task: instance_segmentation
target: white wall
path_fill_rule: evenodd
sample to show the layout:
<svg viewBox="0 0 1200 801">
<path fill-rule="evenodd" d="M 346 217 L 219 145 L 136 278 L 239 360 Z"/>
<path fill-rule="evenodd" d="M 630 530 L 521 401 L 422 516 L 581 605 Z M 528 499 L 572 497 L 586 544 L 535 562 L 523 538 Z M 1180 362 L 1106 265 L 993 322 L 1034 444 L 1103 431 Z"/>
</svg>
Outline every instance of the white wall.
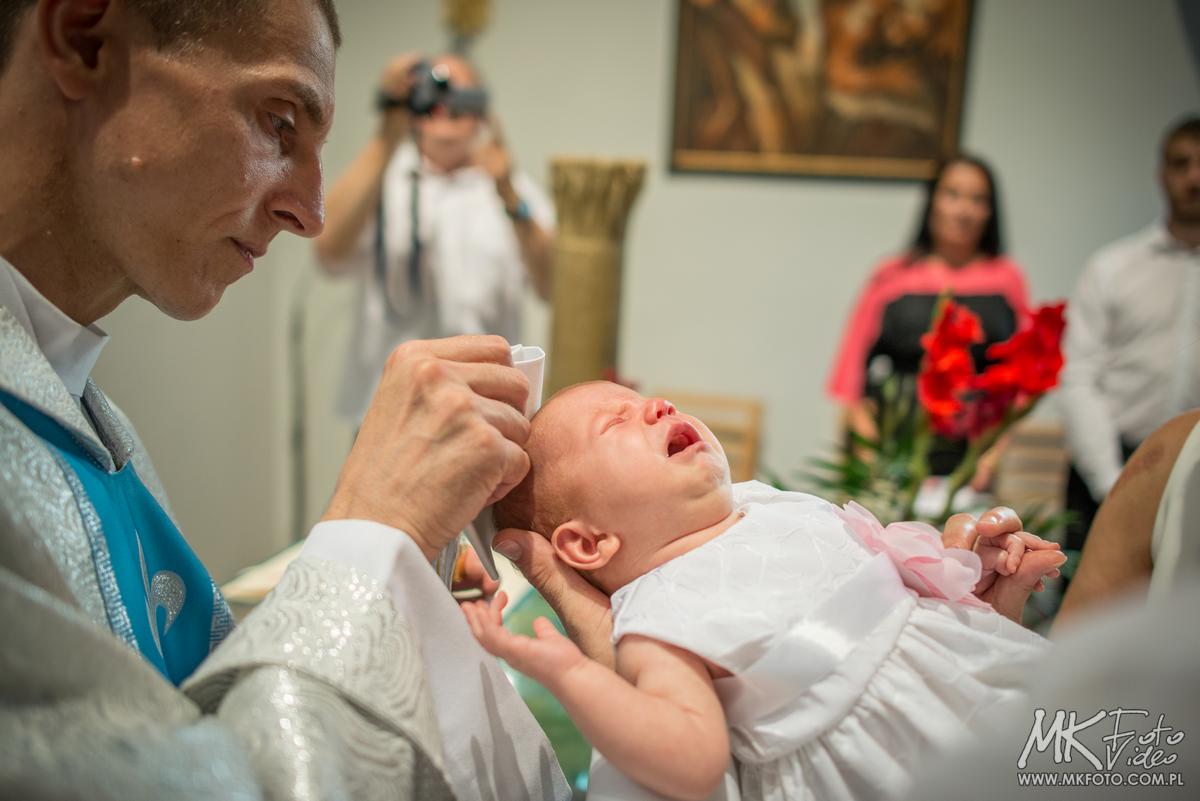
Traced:
<svg viewBox="0 0 1200 801">
<path fill-rule="evenodd" d="M 219 582 L 229 578 L 240 567 L 262 558 L 282 542 L 277 498 L 278 476 L 286 467 L 282 453 L 273 440 L 271 431 L 281 411 L 272 401 L 273 389 L 280 380 L 272 334 L 275 319 L 268 313 L 275 280 L 261 268 L 227 293 L 219 307 L 205 320 L 187 324 L 171 321 L 143 300 L 133 299 L 100 323 L 111 336 L 93 377 L 133 420 L 152 455 L 183 531 Z"/>
<path fill-rule="evenodd" d="M 828 443 L 835 413 L 820 389 L 848 307 L 871 266 L 910 236 L 921 197 L 915 183 L 673 174 L 667 172 L 676 3 L 670 0 L 493 0 L 493 23 L 476 47 L 520 166 L 542 181 L 552 154 L 632 156 L 649 162 L 647 180 L 629 226 L 621 337 L 621 371 L 646 386 L 757 395 L 767 403 L 765 462 L 785 474 Z M 990 157 L 1000 173 L 1011 254 L 1026 267 L 1037 299 L 1068 295 L 1084 258 L 1100 244 L 1143 225 L 1161 209 L 1154 176 L 1158 136 L 1169 120 L 1200 107 L 1200 87 L 1172 0 L 977 0 L 965 100 L 963 145 Z M 215 316 L 190 326 L 160 320 L 143 307 L 123 308 L 106 323 L 116 337 L 97 371 L 105 386 L 132 413 L 158 461 L 186 529 L 219 576 L 287 541 L 289 490 L 286 440 L 285 323 L 297 280 L 313 269 L 308 243 L 279 240 L 245 285 L 235 286 Z M 330 179 L 349 163 L 374 123 L 369 103 L 378 72 L 390 54 L 410 49 L 438 49 L 445 41 L 436 0 L 381 3 L 341 0 L 345 44 L 339 58 L 337 122 L 325 154 Z M 348 323 L 350 287 L 317 280 L 307 295 L 309 346 L 310 517 L 319 513 L 349 442 L 350 430 L 329 418 Z M 525 341 L 546 342 L 547 314 L 531 304 Z"/>
</svg>

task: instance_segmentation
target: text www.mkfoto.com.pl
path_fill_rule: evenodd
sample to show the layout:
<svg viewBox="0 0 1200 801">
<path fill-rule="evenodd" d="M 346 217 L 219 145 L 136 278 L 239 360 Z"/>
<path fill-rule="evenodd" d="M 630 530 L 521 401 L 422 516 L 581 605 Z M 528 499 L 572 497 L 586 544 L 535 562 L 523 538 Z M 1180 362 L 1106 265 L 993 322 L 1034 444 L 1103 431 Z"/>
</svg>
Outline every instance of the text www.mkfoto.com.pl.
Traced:
<svg viewBox="0 0 1200 801">
<path fill-rule="evenodd" d="M 1184 783 L 1181 773 L 1144 772 L 1140 773 L 1074 772 L 1018 772 L 1018 784 L 1022 787 L 1077 787 L 1100 786 L 1183 787 Z"/>
</svg>

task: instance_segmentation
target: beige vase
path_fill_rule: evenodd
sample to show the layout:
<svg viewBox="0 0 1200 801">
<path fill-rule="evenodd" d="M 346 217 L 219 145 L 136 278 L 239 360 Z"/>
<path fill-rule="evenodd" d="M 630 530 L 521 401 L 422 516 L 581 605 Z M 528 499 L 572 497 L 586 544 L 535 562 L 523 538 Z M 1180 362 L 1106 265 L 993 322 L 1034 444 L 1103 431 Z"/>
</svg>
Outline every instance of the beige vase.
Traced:
<svg viewBox="0 0 1200 801">
<path fill-rule="evenodd" d="M 552 328 L 545 396 L 574 383 L 601 378 L 607 370 L 616 369 L 624 238 L 629 213 L 642 185 L 646 165 L 641 161 L 574 158 L 556 158 L 551 161 L 551 180 L 558 221 L 552 292 Z"/>
</svg>

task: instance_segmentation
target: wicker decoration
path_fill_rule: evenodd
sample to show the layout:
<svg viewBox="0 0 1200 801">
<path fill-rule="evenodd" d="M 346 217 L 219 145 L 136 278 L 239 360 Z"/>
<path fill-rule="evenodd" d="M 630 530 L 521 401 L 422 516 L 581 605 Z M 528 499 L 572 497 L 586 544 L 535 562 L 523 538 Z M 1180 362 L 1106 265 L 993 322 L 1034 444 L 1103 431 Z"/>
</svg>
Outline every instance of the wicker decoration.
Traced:
<svg viewBox="0 0 1200 801">
<path fill-rule="evenodd" d="M 485 29 L 489 21 L 491 6 L 490 0 L 443 0 L 443 22 L 452 34 L 454 52 L 465 52 L 467 45 Z"/>
<path fill-rule="evenodd" d="M 638 161 L 612 161 L 578 158 L 558 158 L 551 162 L 551 178 L 557 216 L 557 234 L 552 292 L 553 310 L 551 345 L 548 361 L 547 395 L 571 384 L 599 378 L 616 365 L 624 234 L 629 213 L 643 182 L 645 163 Z"/>
</svg>

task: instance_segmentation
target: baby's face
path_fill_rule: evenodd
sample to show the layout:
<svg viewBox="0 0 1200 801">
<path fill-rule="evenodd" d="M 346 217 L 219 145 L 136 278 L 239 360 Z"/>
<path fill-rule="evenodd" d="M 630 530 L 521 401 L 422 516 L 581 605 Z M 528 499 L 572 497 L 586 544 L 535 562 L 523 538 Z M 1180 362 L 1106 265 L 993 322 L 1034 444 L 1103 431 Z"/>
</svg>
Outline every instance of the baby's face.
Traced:
<svg viewBox="0 0 1200 801">
<path fill-rule="evenodd" d="M 731 494 L 728 463 L 718 440 L 700 420 L 677 411 L 668 400 L 645 397 L 623 386 L 605 382 L 578 385 L 559 394 L 535 419 L 539 437 L 555 455 L 547 467 L 548 477 L 571 507 L 571 514 L 611 533 L 621 535 L 634 550 L 658 547 L 660 538 L 665 542 L 717 522 L 730 512 Z"/>
</svg>

